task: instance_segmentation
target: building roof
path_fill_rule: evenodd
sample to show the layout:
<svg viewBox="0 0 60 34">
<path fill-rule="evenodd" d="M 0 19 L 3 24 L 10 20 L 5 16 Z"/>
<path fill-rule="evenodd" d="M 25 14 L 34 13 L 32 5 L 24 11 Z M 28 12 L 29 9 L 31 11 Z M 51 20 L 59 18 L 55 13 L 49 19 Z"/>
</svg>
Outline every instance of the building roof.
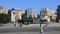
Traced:
<svg viewBox="0 0 60 34">
<path fill-rule="evenodd" d="M 20 12 L 23 11 L 17 8 L 13 8 L 11 10 L 13 11 Z"/>
</svg>

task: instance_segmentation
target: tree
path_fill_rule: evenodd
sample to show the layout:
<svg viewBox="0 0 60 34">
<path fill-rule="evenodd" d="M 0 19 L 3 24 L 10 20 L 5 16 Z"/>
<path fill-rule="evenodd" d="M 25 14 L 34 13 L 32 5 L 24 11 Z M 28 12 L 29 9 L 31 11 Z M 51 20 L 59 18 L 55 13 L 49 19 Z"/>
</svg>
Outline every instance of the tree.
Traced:
<svg viewBox="0 0 60 34">
<path fill-rule="evenodd" d="M 23 24 L 24 24 L 26 21 L 28 25 L 30 23 L 28 22 L 33 23 L 33 19 L 32 16 L 26 17 L 28 16 L 24 15 L 22 16 L 22 20 L 21 20 Z"/>
<path fill-rule="evenodd" d="M 24 22 L 27 22 L 27 17 L 26 16 L 22 16 L 22 20 L 21 20 L 24 25 Z"/>
<path fill-rule="evenodd" d="M 40 15 L 38 14 L 37 13 L 37 18 L 40 19 Z"/>
<path fill-rule="evenodd" d="M 11 21 L 11 19 L 9 15 L 5 14 L 1 13 L 3 14 L 0 14 L 0 23 L 7 23 Z"/>
<path fill-rule="evenodd" d="M 57 10 L 57 15 L 56 22 L 59 22 L 60 16 L 60 5 L 58 5 Z"/>
<path fill-rule="evenodd" d="M 32 16 L 30 16 L 27 18 L 28 22 L 33 23 L 33 19 Z"/>
</svg>

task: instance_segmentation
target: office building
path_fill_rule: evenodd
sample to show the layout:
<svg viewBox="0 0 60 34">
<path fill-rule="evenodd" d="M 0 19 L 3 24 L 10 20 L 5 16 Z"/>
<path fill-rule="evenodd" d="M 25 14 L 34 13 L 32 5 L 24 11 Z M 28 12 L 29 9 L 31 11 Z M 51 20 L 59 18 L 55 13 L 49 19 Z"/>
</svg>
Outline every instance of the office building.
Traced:
<svg viewBox="0 0 60 34">
<path fill-rule="evenodd" d="M 27 17 L 32 16 L 32 18 L 34 18 L 35 14 L 33 9 L 31 8 L 26 10 L 25 11 L 25 12 L 27 16 Z"/>
<path fill-rule="evenodd" d="M 41 17 L 40 17 L 42 20 L 45 19 L 48 21 L 52 21 L 50 20 L 54 19 L 54 14 L 53 10 L 51 10 L 47 8 L 42 8 L 40 12 Z"/>
<path fill-rule="evenodd" d="M 23 10 L 20 10 L 16 8 L 12 8 L 11 11 L 10 9 L 8 13 L 11 17 L 11 22 L 17 22 L 19 18 L 21 21 L 22 17 L 21 17 L 24 12 Z"/>
<path fill-rule="evenodd" d="M 6 8 L 7 7 L 1 6 L 0 7 L 0 13 L 7 14 L 8 14 L 8 12 Z"/>
</svg>

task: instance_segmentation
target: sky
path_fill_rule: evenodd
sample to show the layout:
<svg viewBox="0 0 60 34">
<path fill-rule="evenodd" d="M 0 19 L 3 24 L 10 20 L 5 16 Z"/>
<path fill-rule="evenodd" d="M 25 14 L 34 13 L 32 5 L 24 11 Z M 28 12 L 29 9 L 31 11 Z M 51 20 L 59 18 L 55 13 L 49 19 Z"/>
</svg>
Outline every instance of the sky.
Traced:
<svg viewBox="0 0 60 34">
<path fill-rule="evenodd" d="M 19 8 L 21 10 L 25 10 L 29 8 L 32 8 L 35 12 L 36 13 L 40 14 L 38 13 L 40 13 L 40 9 L 43 8 L 48 8 L 52 10 L 54 10 L 54 12 L 56 12 L 57 6 L 60 5 L 60 0 L 0 0 L 0 6 L 5 6 L 8 10 L 12 8 Z"/>
</svg>

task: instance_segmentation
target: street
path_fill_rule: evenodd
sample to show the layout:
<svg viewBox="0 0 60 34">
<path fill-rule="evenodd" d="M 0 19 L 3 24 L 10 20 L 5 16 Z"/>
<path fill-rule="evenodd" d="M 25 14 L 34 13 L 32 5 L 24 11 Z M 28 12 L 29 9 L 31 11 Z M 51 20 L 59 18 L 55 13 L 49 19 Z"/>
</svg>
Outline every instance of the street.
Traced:
<svg viewBox="0 0 60 34">
<path fill-rule="evenodd" d="M 60 34 L 60 23 L 51 23 L 51 22 L 46 26 L 48 27 L 44 29 L 44 34 Z"/>
<path fill-rule="evenodd" d="M 14 28 L 6 28 L 4 29 L 0 28 L 0 34 L 39 34 L 40 29 L 39 31 L 40 27 L 39 24 L 35 26 L 28 25 L 30 26 L 27 25 L 26 27 L 22 27 Z"/>
<path fill-rule="evenodd" d="M 23 27 L 19 28 L 15 28 L 5 29 L 0 29 L 0 33 L 4 33 L 15 32 L 39 32 L 39 27 L 27 27 L 21 28 Z"/>
<path fill-rule="evenodd" d="M 0 28 L 0 34 L 42 34 L 40 32 L 40 28 L 39 24 L 29 24 L 31 25 L 27 25 L 23 27 L 13 28 L 6 28 L 4 29 L 5 28 Z M 44 34 L 59 34 L 60 32 L 60 25 L 59 26 L 55 24 L 55 26 L 51 24 L 47 25 L 47 28 L 44 29 Z M 59 24 L 60 24 L 60 23 L 57 23 Z"/>
<path fill-rule="evenodd" d="M 53 27 L 51 28 L 51 27 L 44 30 L 44 34 L 60 34 L 60 27 Z"/>
<path fill-rule="evenodd" d="M 11 33 L 16 34 L 39 34 L 39 28 L 13 28 L 11 29 L 6 29 L 2 30 L 1 28 L 0 33 L 1 34 L 2 33 L 6 34 L 10 33 L 8 34 L 13 34 Z"/>
</svg>

